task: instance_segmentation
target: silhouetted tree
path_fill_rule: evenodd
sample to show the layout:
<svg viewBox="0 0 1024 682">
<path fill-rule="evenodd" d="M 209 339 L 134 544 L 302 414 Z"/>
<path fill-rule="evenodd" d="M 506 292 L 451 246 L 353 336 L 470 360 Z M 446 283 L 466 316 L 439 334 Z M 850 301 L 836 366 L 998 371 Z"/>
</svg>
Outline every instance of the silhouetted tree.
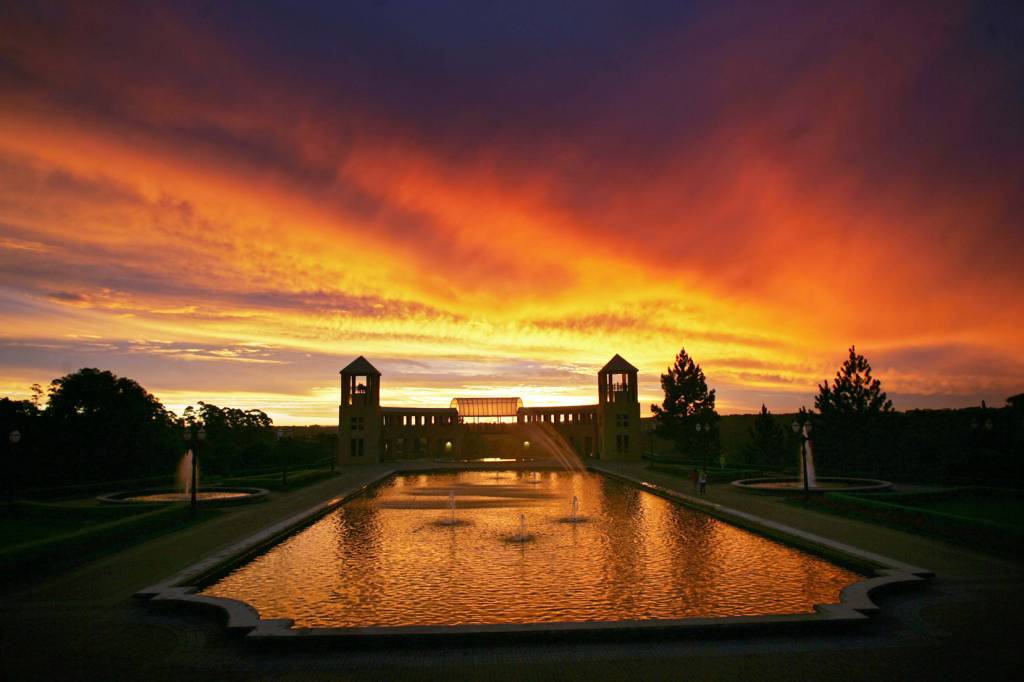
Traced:
<svg viewBox="0 0 1024 682">
<path fill-rule="evenodd" d="M 872 377 L 872 369 L 864 356 L 856 353 L 855 346 L 849 348 L 849 356 L 837 373 L 831 385 L 825 382 L 819 386 L 819 394 L 815 400 L 815 406 L 822 416 L 839 415 L 872 415 L 893 412 L 892 403 L 881 389 L 881 381 Z"/>
<path fill-rule="evenodd" d="M 774 468 L 778 468 L 783 465 L 791 451 L 792 439 L 787 433 L 785 429 L 763 404 L 761 410 L 753 424 L 748 430 L 751 440 L 743 451 L 747 463 Z"/>
<path fill-rule="evenodd" d="M 229 474 L 246 470 L 257 465 L 270 462 L 274 438 L 271 418 L 259 409 L 244 410 L 199 402 L 199 410 L 189 406 L 183 411 L 183 422 L 189 426 L 202 424 L 207 432 L 206 441 L 202 448 L 200 460 L 205 471 L 212 473 L 222 473 Z"/>
<path fill-rule="evenodd" d="M 885 427 L 892 427 L 893 405 L 881 388 L 881 382 L 872 376 L 872 369 L 864 356 L 857 353 L 855 347 L 851 345 L 848 358 L 836 373 L 831 385 L 827 381 L 819 385 L 819 392 L 815 399 L 815 407 L 819 413 L 814 419 L 815 462 L 819 465 L 834 469 L 878 472 L 893 435 Z"/>
<path fill-rule="evenodd" d="M 44 413 L 53 458 L 52 465 L 61 468 L 60 478 L 78 480 L 103 480 L 172 472 L 182 450 L 175 416 L 135 381 L 93 368 L 83 369 L 51 381 L 48 400 Z"/>
<path fill-rule="evenodd" d="M 36 383 L 33 383 L 30 388 L 33 397 L 30 400 L 31 404 L 38 410 L 42 409 L 44 396 L 44 391 L 40 384 Z"/>
<path fill-rule="evenodd" d="M 667 369 L 667 373 L 661 375 L 661 383 L 665 396 L 661 406 L 652 405 L 651 410 L 655 416 L 655 429 L 659 436 L 674 441 L 680 452 L 701 457 L 705 462 L 709 455 L 717 454 L 720 448 L 718 423 L 719 417 L 715 410 L 715 389 L 708 389 L 704 373 L 683 348 L 676 356 L 674 364 Z"/>
<path fill-rule="evenodd" d="M 35 421 L 39 418 L 39 410 L 33 402 L 28 400 L 12 400 L 5 397 L 0 400 L 0 434 L 6 439 L 12 430 L 17 430 L 23 433 L 36 427 Z"/>
<path fill-rule="evenodd" d="M 13 456 L 13 460 L 3 464 L 4 478 L 12 477 L 3 481 L 4 495 L 9 488 L 20 494 L 22 488 L 33 480 L 39 460 L 39 453 L 45 450 L 40 441 L 44 431 L 39 410 L 31 400 L 13 400 L 5 397 L 0 400 L 0 449 L 5 458 Z M 15 451 L 10 451 L 9 435 L 14 431 L 18 431 L 21 437 Z"/>
</svg>

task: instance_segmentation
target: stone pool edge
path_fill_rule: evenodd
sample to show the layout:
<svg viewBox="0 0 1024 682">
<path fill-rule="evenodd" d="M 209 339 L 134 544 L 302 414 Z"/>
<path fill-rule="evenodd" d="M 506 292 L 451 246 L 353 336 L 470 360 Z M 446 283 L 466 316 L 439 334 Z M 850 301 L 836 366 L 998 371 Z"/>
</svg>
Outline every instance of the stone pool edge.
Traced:
<svg viewBox="0 0 1024 682">
<path fill-rule="evenodd" d="M 848 586 L 840 592 L 840 604 L 815 605 L 816 612 L 828 614 L 828 619 L 859 619 L 878 611 L 879 607 L 871 600 L 870 595 L 875 590 L 919 583 L 933 579 L 936 575 L 931 570 L 919 567 L 776 522 L 614 471 L 590 463 L 587 469 L 633 485 L 646 491 L 739 527 L 829 560 L 862 571 L 873 571 L 873 576 Z"/>
<path fill-rule="evenodd" d="M 169 602 L 218 608 L 226 617 L 228 629 L 253 629 L 262 623 L 285 622 L 289 628 L 292 622 L 261 619 L 257 610 L 246 602 L 230 599 L 206 596 L 195 593 L 205 578 L 245 562 L 286 537 L 309 525 L 336 508 L 397 473 L 394 468 L 380 473 L 366 481 L 347 488 L 326 500 L 264 528 L 254 534 L 214 552 L 166 579 L 136 592 L 133 597 L 158 602 Z"/>
<path fill-rule="evenodd" d="M 638 635 L 645 633 L 730 634 L 789 631 L 793 629 L 843 626 L 868 619 L 880 609 L 871 599 L 871 592 L 928 581 L 935 576 L 933 572 L 667 488 L 588 463 L 586 469 L 635 486 L 650 493 L 717 518 L 731 524 L 837 562 L 873 572 L 872 576 L 842 589 L 839 604 L 814 605 L 814 613 L 675 619 L 422 626 L 345 628 L 294 628 L 292 619 L 265 619 L 247 602 L 198 594 L 199 585 L 209 576 L 246 561 L 343 504 L 394 475 L 452 470 L 499 469 L 503 466 L 472 467 L 418 466 L 410 462 L 410 466 L 387 470 L 304 511 L 291 516 L 218 551 L 162 581 L 135 593 L 135 597 L 155 602 L 216 609 L 225 616 L 227 629 L 244 634 L 246 640 L 265 642 L 328 641 L 367 644 L 447 638 L 475 640 L 514 636 L 533 640 L 556 635 L 580 637 Z"/>
</svg>

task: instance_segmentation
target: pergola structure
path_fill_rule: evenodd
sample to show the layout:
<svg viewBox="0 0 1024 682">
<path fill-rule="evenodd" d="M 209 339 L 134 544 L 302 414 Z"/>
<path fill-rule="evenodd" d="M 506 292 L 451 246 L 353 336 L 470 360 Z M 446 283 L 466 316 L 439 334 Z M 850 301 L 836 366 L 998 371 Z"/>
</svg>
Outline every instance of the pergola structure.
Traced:
<svg viewBox="0 0 1024 682">
<path fill-rule="evenodd" d="M 476 423 L 482 420 L 495 421 L 515 421 L 519 410 L 524 407 L 522 399 L 517 397 L 457 397 L 452 399 L 450 407 L 457 410 L 460 420 L 464 422 L 470 419 Z"/>
</svg>

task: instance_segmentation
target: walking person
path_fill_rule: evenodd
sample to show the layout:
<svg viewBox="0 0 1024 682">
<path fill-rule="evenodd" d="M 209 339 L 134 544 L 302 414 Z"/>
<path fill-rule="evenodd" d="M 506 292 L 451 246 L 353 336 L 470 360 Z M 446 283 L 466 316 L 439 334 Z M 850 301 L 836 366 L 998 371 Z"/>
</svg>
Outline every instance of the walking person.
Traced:
<svg viewBox="0 0 1024 682">
<path fill-rule="evenodd" d="M 698 468 L 694 467 L 690 476 L 691 482 L 692 482 L 693 490 L 696 493 L 698 490 Z"/>
<path fill-rule="evenodd" d="M 699 495 L 704 496 L 706 492 L 707 476 L 706 469 L 702 468 L 699 475 Z"/>
</svg>

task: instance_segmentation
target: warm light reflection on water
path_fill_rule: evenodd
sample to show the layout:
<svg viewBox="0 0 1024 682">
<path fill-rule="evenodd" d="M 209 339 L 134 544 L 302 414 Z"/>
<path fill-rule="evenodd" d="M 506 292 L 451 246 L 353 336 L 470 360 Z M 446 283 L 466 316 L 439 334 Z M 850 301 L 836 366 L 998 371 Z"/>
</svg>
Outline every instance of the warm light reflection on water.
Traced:
<svg viewBox="0 0 1024 682">
<path fill-rule="evenodd" d="M 507 471 L 398 476 L 354 500 L 206 588 L 202 593 L 239 599 L 256 607 L 263 618 L 293 618 L 297 627 L 354 627 L 677 618 L 810 612 L 817 603 L 836 603 L 843 587 L 860 579 L 858 575 L 828 562 L 705 516 L 623 483 L 590 473 L 541 472 L 537 483 L 530 472 Z M 529 543 L 509 541 L 519 532 L 519 514 L 525 514 Z M 573 495 L 578 496 L 582 523 L 567 523 Z M 456 494 L 456 525 L 450 525 L 449 495 Z"/>
</svg>

